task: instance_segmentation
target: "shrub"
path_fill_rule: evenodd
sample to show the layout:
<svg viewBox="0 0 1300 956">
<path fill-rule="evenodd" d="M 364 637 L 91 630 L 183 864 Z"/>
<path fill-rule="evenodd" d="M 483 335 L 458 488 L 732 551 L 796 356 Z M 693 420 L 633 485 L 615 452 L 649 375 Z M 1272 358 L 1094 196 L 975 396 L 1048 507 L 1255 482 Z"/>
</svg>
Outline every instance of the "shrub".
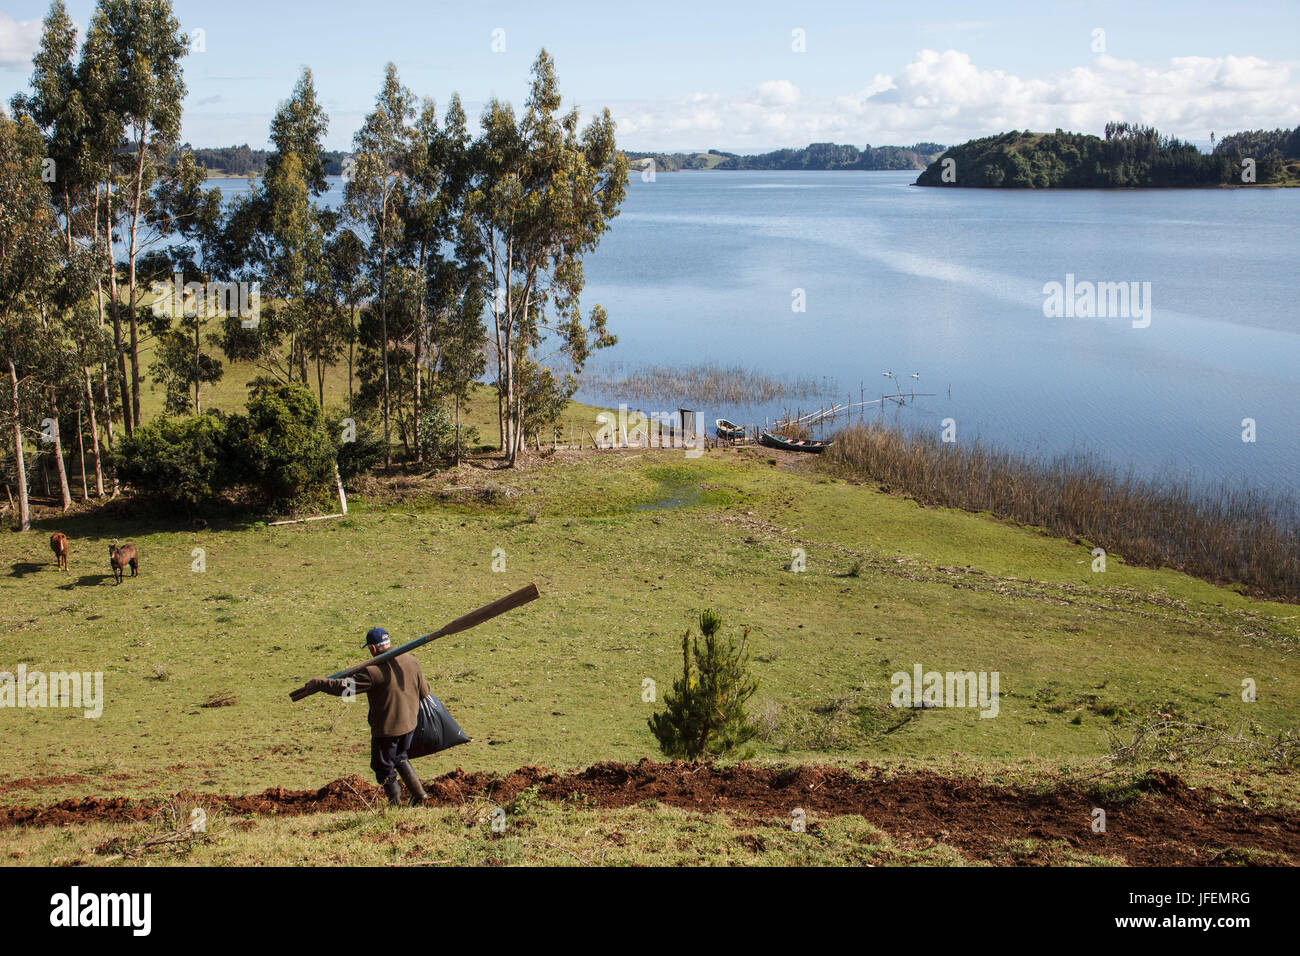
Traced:
<svg viewBox="0 0 1300 956">
<path fill-rule="evenodd" d="M 471 447 L 478 443 L 479 437 L 476 427 L 461 425 L 459 439 L 459 456 L 457 446 L 457 431 L 455 423 L 444 407 L 436 404 L 424 409 L 420 424 L 420 448 L 423 459 L 427 461 L 450 460 L 467 455 Z"/>
<path fill-rule="evenodd" d="M 357 420 L 355 437 L 349 441 L 340 441 L 337 460 L 341 477 L 346 480 L 381 466 L 385 460 L 383 435 L 371 422 Z M 331 416 L 331 421 L 337 422 L 341 420 L 342 416 Z"/>
<path fill-rule="evenodd" d="M 334 492 L 337 437 L 310 390 L 299 384 L 257 389 L 248 403 L 246 416 L 232 416 L 229 422 L 229 446 L 240 478 L 257 491 L 273 506 L 307 506 L 326 503 Z"/>
<path fill-rule="evenodd" d="M 159 420 L 142 426 L 121 440 L 115 459 L 119 477 L 138 492 L 151 497 L 171 507 L 192 512 L 219 495 L 227 488 L 231 478 L 227 445 L 227 422 L 216 413 L 183 418 Z"/>
<path fill-rule="evenodd" d="M 757 690 L 757 683 L 750 674 L 746 628 L 739 643 L 716 637 L 723 621 L 716 612 L 707 610 L 700 615 L 699 624 L 703 645 L 687 630 L 682 640 L 683 676 L 665 697 L 665 710 L 652 716 L 648 723 L 666 756 L 696 760 L 703 755 L 719 756 L 752 739 L 758 731 L 749 723 L 744 705 Z"/>
</svg>

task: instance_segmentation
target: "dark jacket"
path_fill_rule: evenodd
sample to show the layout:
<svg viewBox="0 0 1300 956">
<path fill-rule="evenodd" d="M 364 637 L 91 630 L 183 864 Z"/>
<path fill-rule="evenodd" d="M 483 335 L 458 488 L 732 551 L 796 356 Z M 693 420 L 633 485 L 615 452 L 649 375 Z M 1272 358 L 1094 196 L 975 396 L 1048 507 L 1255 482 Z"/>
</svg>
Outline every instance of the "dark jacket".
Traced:
<svg viewBox="0 0 1300 956">
<path fill-rule="evenodd" d="M 370 665 L 349 679 L 322 679 L 320 690 L 341 697 L 353 681 L 356 694 L 366 693 L 369 704 L 369 721 L 373 737 L 398 737 L 413 731 L 417 727 L 420 701 L 431 692 L 417 659 L 407 653 L 377 664 Z"/>
</svg>

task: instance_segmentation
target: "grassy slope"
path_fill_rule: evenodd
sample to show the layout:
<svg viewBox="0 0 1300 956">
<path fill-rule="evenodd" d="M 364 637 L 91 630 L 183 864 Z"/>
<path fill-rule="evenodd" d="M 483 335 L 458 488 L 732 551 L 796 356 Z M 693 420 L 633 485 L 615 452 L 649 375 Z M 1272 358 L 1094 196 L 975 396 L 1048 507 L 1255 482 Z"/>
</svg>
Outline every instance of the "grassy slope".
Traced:
<svg viewBox="0 0 1300 956">
<path fill-rule="evenodd" d="M 206 840 L 158 850 L 142 847 L 145 841 L 161 832 L 158 825 L 52 827 L 24 833 L 21 847 L 10 851 L 8 862 L 30 865 L 111 864 L 121 859 L 124 850 L 151 864 L 244 866 L 255 865 L 526 865 L 549 866 L 600 865 L 806 865 L 831 866 L 890 865 L 965 865 L 965 859 L 951 847 L 899 841 L 854 815 L 811 820 L 806 833 L 795 833 L 781 821 L 744 821 L 722 813 L 702 814 L 654 804 L 622 809 L 589 808 L 579 803 L 518 802 L 507 807 L 507 828 L 499 834 L 491 832 L 492 803 L 483 800 L 455 809 L 392 810 L 280 818 L 229 819 L 209 816 Z M 1008 861 L 1047 854 L 1053 864 L 1106 864 L 1113 862 L 1046 841 L 1024 840 L 1007 848 Z"/>
<path fill-rule="evenodd" d="M 532 763 L 563 767 L 656 754 L 640 689 L 648 676 L 665 692 L 680 667 L 679 638 L 693 608 L 719 606 L 734 629 L 747 624 L 761 687 L 756 704 L 772 725 L 758 758 L 1072 764 L 1105 754 L 1115 715 L 1187 714 L 1281 731 L 1298 725 L 1297 608 L 1251 600 L 1172 572 L 1127 568 L 1113 556 L 1106 574 L 1092 574 L 1087 548 L 968 514 L 926 509 L 874 490 L 777 468 L 765 456 L 727 450 L 693 461 L 669 452 L 574 455 L 517 473 L 475 471 L 466 481 L 492 479 L 515 493 L 496 507 L 359 500 L 346 521 L 192 532 L 142 520 L 131 526 L 90 516 L 61 521 L 72 541 L 72 574 L 49 571 L 44 534 L 0 536 L 0 568 L 10 569 L 0 613 L 4 668 L 104 670 L 108 704 L 97 722 L 60 710 L 0 712 L 9 742 L 0 770 L 8 779 L 87 775 L 92 781 L 7 790 L 0 801 L 31 804 L 85 793 L 159 795 L 184 787 L 246 793 L 270 786 L 311 787 L 367 767 L 364 709 L 322 697 L 291 705 L 286 692 L 304 679 L 358 660 L 363 630 L 381 622 L 403 640 L 531 580 L 540 584 L 542 602 L 418 652 L 428 676 L 476 743 L 422 762 L 426 777 L 456 766 L 505 770 Z M 980 720 L 974 711 L 928 711 L 887 735 L 900 712 L 888 710 L 889 674 L 917 663 L 938 670 L 998 670 L 1003 696 L 999 718 Z M 114 588 L 102 553 L 113 536 L 133 539 L 142 551 L 142 576 Z M 793 546 L 807 549 L 807 573 L 788 571 Z M 1258 683 L 1259 702 L 1242 703 L 1239 688 L 1247 676 Z M 234 707 L 200 707 L 219 691 L 236 695 Z M 190 571 L 195 546 L 207 550 L 207 572 Z M 492 572 L 492 550 L 506 551 L 507 571 Z M 865 561 L 861 577 L 840 577 L 855 558 Z"/>
<path fill-rule="evenodd" d="M 200 402 L 203 410 L 242 411 L 247 397 L 247 384 L 265 372 L 250 363 L 229 363 L 216 350 L 204 348 L 223 362 L 225 373 L 218 383 L 203 386 L 200 392 Z M 482 444 L 498 446 L 500 438 L 495 389 L 481 384 L 476 390 L 470 405 L 462 410 L 462 423 L 477 427 Z M 140 361 L 142 373 L 141 403 L 144 420 L 152 420 L 162 413 L 165 395 L 162 388 L 153 384 L 149 371 L 153 358 L 153 342 L 150 338 L 142 344 Z M 347 406 L 348 379 L 345 359 L 344 364 L 327 369 L 324 381 L 324 406 L 327 411 L 345 414 Z M 560 424 L 563 441 L 567 441 L 571 424 L 578 428 L 584 425 L 594 431 L 597 408 L 573 401 L 562 417 Z M 320 396 L 313 366 L 307 369 L 311 394 Z M 393 437 L 395 446 L 399 444 L 399 435 L 394 424 Z"/>
</svg>

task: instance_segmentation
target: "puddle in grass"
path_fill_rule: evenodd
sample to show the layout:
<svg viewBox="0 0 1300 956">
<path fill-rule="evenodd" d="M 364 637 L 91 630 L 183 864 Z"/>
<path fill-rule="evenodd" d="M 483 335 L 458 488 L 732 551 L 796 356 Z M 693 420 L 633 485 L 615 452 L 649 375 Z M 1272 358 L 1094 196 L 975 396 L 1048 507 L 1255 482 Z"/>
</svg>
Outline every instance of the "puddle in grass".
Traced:
<svg viewBox="0 0 1300 956">
<path fill-rule="evenodd" d="M 668 511 L 697 506 L 704 501 L 704 491 L 698 483 L 682 485 L 675 485 L 662 490 L 662 496 L 650 501 L 634 505 L 631 510 L 638 512 L 651 511 Z"/>
<path fill-rule="evenodd" d="M 707 479 L 715 477 L 710 473 L 695 469 L 666 467 L 649 471 L 648 476 L 654 478 L 658 486 L 650 499 L 634 505 L 629 509 L 635 512 L 658 511 L 672 511 L 699 507 L 722 506 L 732 503 L 735 498 L 734 489 L 711 484 Z"/>
</svg>

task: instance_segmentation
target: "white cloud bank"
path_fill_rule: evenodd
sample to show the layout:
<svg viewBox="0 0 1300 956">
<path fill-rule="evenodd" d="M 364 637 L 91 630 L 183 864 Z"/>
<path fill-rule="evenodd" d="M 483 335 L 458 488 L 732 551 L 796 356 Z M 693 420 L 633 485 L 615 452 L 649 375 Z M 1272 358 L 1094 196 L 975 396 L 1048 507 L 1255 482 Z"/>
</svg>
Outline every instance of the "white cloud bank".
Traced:
<svg viewBox="0 0 1300 956">
<path fill-rule="evenodd" d="M 925 140 L 952 143 L 1011 129 L 1054 130 L 1100 133 L 1108 120 L 1124 120 L 1156 126 L 1164 133 L 1199 141 L 1238 130 L 1300 126 L 1300 89 L 1289 64 L 1268 62 L 1253 56 L 1179 57 L 1156 67 L 1100 54 L 1087 64 L 1049 76 L 1026 78 L 977 66 L 968 54 L 951 49 L 942 53 L 926 49 L 893 75 L 878 74 L 855 93 L 831 97 L 811 97 L 787 80 L 772 80 L 739 97 L 699 91 L 672 101 L 644 101 L 610 104 L 619 125 L 619 142 L 635 149 L 683 149 L 713 147 L 737 150 L 762 150 L 820 141 L 904 145 Z"/>
<path fill-rule="evenodd" d="M 17 21 L 7 14 L 0 12 L 0 69 L 30 70 L 32 57 L 39 47 L 42 29 L 42 22 L 39 18 L 21 21 Z"/>
</svg>

